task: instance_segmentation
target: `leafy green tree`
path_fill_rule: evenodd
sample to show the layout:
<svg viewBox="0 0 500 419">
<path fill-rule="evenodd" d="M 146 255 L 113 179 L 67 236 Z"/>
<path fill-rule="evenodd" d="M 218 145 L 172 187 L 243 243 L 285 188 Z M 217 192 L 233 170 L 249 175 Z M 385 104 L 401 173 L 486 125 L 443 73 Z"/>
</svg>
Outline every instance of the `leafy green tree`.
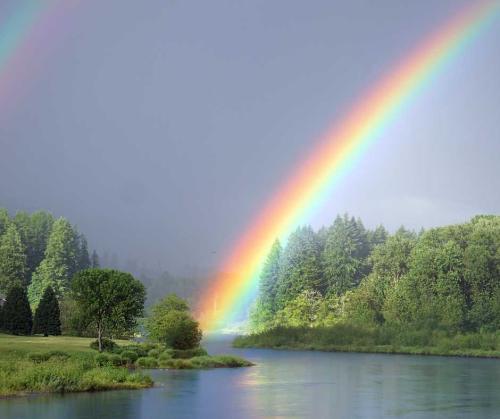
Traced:
<svg viewBox="0 0 500 419">
<path fill-rule="evenodd" d="M 305 326 L 312 327 L 318 320 L 323 300 L 322 296 L 318 291 L 305 289 L 296 298 L 291 301 L 280 311 L 276 314 L 276 324 L 283 326 L 296 326 L 294 327 Z"/>
<path fill-rule="evenodd" d="M 145 289 L 141 282 L 135 279 L 131 274 L 110 269 L 87 269 L 76 274 L 72 282 L 72 294 L 80 312 L 87 325 L 95 330 L 99 345 L 99 351 L 102 351 L 102 339 L 106 336 L 111 337 L 113 333 L 122 334 L 131 333 L 137 324 L 137 318 L 143 314 L 145 295 Z"/>
<path fill-rule="evenodd" d="M 21 285 L 16 285 L 11 287 L 7 295 L 3 310 L 4 329 L 9 333 L 16 335 L 30 335 L 32 330 L 32 314 L 25 289 Z"/>
<path fill-rule="evenodd" d="M 45 291 L 35 313 L 33 325 L 33 333 L 37 334 L 41 333 L 45 336 L 52 335 L 61 335 L 61 325 L 59 304 L 55 294 L 52 288 L 48 287 Z"/>
<path fill-rule="evenodd" d="M 7 293 L 9 288 L 17 284 L 22 285 L 24 281 L 26 269 L 26 258 L 20 236 L 15 225 L 11 223 L 7 227 L 6 231 L 0 240 L 0 292 Z"/>
<path fill-rule="evenodd" d="M 275 304 L 277 309 L 283 309 L 287 303 L 296 298 L 299 294 L 305 290 L 317 291 L 321 293 L 325 290 L 325 287 L 322 275 L 320 259 L 321 255 L 321 247 L 316 235 L 310 226 L 305 227 L 300 227 L 290 235 L 287 245 L 283 252 L 282 262 L 276 289 Z"/>
<path fill-rule="evenodd" d="M 51 233 L 54 222 L 53 216 L 49 213 L 45 211 L 36 211 L 31 216 L 31 242 L 29 248 L 27 265 L 28 263 L 28 270 L 32 276 L 32 274 L 44 259 L 48 241 Z"/>
<path fill-rule="evenodd" d="M 41 298 L 44 291 L 47 287 L 51 286 L 59 299 L 69 288 L 71 279 L 75 271 L 77 254 L 75 245 L 76 241 L 76 235 L 74 230 L 68 221 L 64 218 L 60 218 L 54 222 L 45 253 L 45 257 L 32 276 L 32 281 L 29 287 L 28 293 L 30 302 L 35 309 Z"/>
<path fill-rule="evenodd" d="M 193 319 L 189 312 L 189 308 L 186 302 L 173 294 L 170 294 L 153 306 L 151 315 L 146 322 L 146 327 L 151 338 L 175 349 L 191 349 L 199 346 L 202 337 L 202 333 L 200 329 L 197 321 Z"/>
</svg>

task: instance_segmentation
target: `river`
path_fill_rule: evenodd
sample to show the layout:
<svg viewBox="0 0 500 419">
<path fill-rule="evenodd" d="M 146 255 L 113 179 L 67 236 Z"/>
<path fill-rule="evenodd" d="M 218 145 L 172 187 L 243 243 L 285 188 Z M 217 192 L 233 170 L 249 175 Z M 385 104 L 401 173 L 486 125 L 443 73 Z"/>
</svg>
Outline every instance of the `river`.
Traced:
<svg viewBox="0 0 500 419">
<path fill-rule="evenodd" d="M 210 353 L 233 353 L 255 362 L 256 366 L 250 368 L 197 371 L 171 371 L 155 370 L 150 372 L 158 385 L 154 389 L 42 396 L 0 400 L 0 419 L 35 419 L 176 418 L 257 418 L 261 417 L 306 418 L 500 418 L 500 360 L 394 355 L 261 350 L 257 349 L 232 349 L 228 340 L 208 341 L 206 346 Z"/>
</svg>

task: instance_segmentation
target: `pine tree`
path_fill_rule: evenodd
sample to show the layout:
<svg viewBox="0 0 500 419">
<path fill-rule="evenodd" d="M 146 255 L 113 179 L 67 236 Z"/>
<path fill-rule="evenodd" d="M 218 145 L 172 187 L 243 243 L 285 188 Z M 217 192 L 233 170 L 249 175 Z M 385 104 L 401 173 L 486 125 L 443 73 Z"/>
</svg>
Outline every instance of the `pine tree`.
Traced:
<svg viewBox="0 0 500 419">
<path fill-rule="evenodd" d="M 48 286 L 52 287 L 57 297 L 61 297 L 69 287 L 72 276 L 75 271 L 77 254 L 75 248 L 76 237 L 74 229 L 66 219 L 60 218 L 54 222 L 47 246 L 44 259 L 33 274 L 31 283 L 28 290 L 30 302 L 35 309 L 38 304 L 43 293 Z"/>
<path fill-rule="evenodd" d="M 27 249 L 27 266 L 29 274 L 29 282 L 31 282 L 31 277 L 33 273 L 40 264 L 44 258 L 47 245 L 54 221 L 53 215 L 45 211 L 37 211 L 31 215 L 31 241 Z"/>
<path fill-rule="evenodd" d="M 78 244 L 77 267 L 77 271 L 83 270 L 92 267 L 91 261 L 88 249 L 88 244 L 86 238 L 84 234 L 80 234 L 78 237 Z"/>
<path fill-rule="evenodd" d="M 33 325 L 33 333 L 38 334 L 43 334 L 44 336 L 53 335 L 60 335 L 61 331 L 60 310 L 58 301 L 52 288 L 50 286 L 46 288 L 35 313 Z"/>
<path fill-rule="evenodd" d="M 276 287 L 276 308 L 281 309 L 305 290 L 312 290 L 324 293 L 324 283 L 321 270 L 321 246 L 316 235 L 310 226 L 298 228 L 295 232 L 291 234 L 283 254 L 278 283 Z"/>
<path fill-rule="evenodd" d="M 9 224 L 5 233 L 0 240 L 0 292 L 7 293 L 10 287 L 16 284 L 20 285 L 24 283 L 26 268 L 26 258 L 23 245 L 22 245 L 20 236 L 15 225 L 12 223 Z"/>
<path fill-rule="evenodd" d="M 279 240 L 276 240 L 273 245 L 261 272 L 259 290 L 259 298 L 264 306 L 268 306 L 271 311 L 275 310 L 274 303 L 275 305 L 276 288 L 278 280 L 280 265 L 280 261 L 282 250 Z"/>
<path fill-rule="evenodd" d="M 25 289 L 20 284 L 12 287 L 7 295 L 3 309 L 4 327 L 7 332 L 16 335 L 30 335 L 32 330 L 32 314 Z"/>
<path fill-rule="evenodd" d="M 98 268 L 100 267 L 100 263 L 98 254 L 97 254 L 96 250 L 93 250 L 91 257 L 91 267 L 94 268 Z"/>
</svg>

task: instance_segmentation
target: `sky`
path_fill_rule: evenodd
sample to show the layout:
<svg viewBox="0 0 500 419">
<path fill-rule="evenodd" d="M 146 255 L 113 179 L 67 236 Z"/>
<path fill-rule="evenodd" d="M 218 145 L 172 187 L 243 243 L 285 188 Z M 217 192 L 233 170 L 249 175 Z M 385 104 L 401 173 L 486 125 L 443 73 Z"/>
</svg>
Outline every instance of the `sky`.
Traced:
<svg viewBox="0 0 500 419">
<path fill-rule="evenodd" d="M 314 1 L 282 0 L 238 1 L 150 0 L 146 2 L 100 1 L 76 1 L 51 25 L 50 32 L 33 41 L 29 62 L 16 75 L 14 94 L 0 90 L 0 204 L 11 211 L 47 209 L 57 216 L 65 216 L 87 235 L 91 248 L 116 253 L 122 261 L 133 258 L 143 265 L 180 274 L 214 270 L 254 217 L 324 133 L 358 96 L 433 30 L 468 2 L 459 0 L 404 2 L 397 0 Z M 500 56 L 499 52 L 500 26 L 498 19 L 399 117 L 338 186 L 324 206 L 309 221 L 314 228 L 330 224 L 339 212 L 361 217 L 367 227 L 382 223 L 392 231 L 402 225 L 415 229 L 464 221 L 479 213 L 500 214 Z M 0 6 L 0 26 L 6 24 L 10 12 L 26 0 L 3 0 Z"/>
</svg>

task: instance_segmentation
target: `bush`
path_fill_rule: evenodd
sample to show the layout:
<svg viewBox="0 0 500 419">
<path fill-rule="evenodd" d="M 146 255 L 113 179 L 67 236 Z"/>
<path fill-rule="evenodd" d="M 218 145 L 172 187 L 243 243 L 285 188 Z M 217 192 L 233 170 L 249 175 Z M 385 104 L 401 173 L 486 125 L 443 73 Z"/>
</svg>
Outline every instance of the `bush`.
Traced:
<svg viewBox="0 0 500 419">
<path fill-rule="evenodd" d="M 118 354 L 110 354 L 109 357 L 109 363 L 114 366 L 119 366 L 123 364 L 123 362 L 121 356 Z"/>
<path fill-rule="evenodd" d="M 115 342 L 110 339 L 106 338 L 102 338 L 102 350 L 107 352 L 111 352 L 115 350 L 118 346 Z M 100 349 L 99 348 L 99 344 L 98 339 L 90 343 L 90 348 L 96 350 Z"/>
<path fill-rule="evenodd" d="M 103 353 L 98 353 L 95 357 L 95 361 L 98 366 L 101 366 L 110 365 L 110 359 L 108 355 Z"/>
<path fill-rule="evenodd" d="M 208 355 L 207 351 L 202 347 L 196 347 L 198 348 L 184 350 L 176 349 L 172 350 L 172 358 L 179 359 L 188 359 L 199 356 L 204 356 Z"/>
<path fill-rule="evenodd" d="M 175 352 L 171 349 L 168 349 L 159 354 L 158 359 L 161 361 L 163 361 L 174 358 L 173 357 L 173 352 Z"/>
<path fill-rule="evenodd" d="M 157 358 L 159 357 L 160 351 L 159 349 L 151 349 L 148 353 L 148 357 Z"/>
<path fill-rule="evenodd" d="M 194 367 L 191 361 L 186 359 L 167 359 L 169 360 L 161 361 L 159 365 L 163 368 L 178 369 L 190 369 L 194 368 Z"/>
<path fill-rule="evenodd" d="M 138 367 L 145 368 L 157 368 L 158 366 L 158 362 L 155 358 L 151 357 L 142 357 L 137 359 L 136 364 Z"/>
<path fill-rule="evenodd" d="M 129 345 L 122 347 L 123 351 L 132 351 L 136 353 L 138 357 L 144 357 L 148 356 L 148 351 L 151 349 L 149 349 L 143 344 L 135 344 L 133 345 Z"/>
<path fill-rule="evenodd" d="M 138 354 L 134 351 L 130 350 L 126 350 L 122 352 L 120 356 L 121 356 L 122 361 L 127 364 L 132 364 L 139 358 Z"/>
</svg>

